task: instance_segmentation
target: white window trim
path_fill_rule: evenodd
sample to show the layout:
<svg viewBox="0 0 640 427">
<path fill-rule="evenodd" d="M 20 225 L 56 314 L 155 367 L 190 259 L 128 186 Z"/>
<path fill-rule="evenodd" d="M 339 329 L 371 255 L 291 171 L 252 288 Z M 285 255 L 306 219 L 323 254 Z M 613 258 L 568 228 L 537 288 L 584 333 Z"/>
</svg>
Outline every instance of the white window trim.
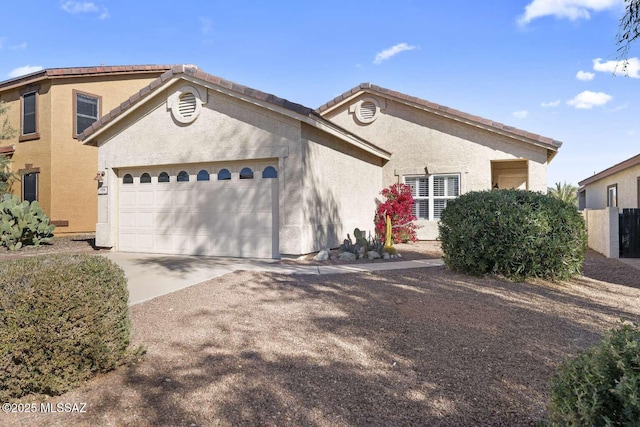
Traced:
<svg viewBox="0 0 640 427">
<path fill-rule="evenodd" d="M 456 199 L 461 193 L 461 173 L 446 173 L 444 174 L 434 174 L 426 176 L 424 175 L 413 176 L 409 175 L 403 177 L 404 183 L 408 185 L 407 179 L 416 178 L 428 178 L 428 196 L 420 196 L 412 195 L 415 200 L 428 200 L 428 218 L 421 218 L 416 215 L 418 221 L 439 221 L 439 218 L 434 218 L 435 204 L 435 200 L 447 200 Z M 452 177 L 454 176 L 458 178 L 458 196 L 434 196 L 434 178 L 439 177 Z M 447 189 L 448 181 L 445 181 L 445 189 L 444 193 L 447 194 Z"/>
</svg>

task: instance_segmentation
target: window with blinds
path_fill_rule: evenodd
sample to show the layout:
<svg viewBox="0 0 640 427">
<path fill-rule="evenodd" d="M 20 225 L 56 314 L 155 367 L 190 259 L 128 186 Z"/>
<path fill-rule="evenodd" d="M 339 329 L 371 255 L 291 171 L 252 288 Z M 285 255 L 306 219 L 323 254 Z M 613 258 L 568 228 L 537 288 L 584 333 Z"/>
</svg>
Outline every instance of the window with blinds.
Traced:
<svg viewBox="0 0 640 427">
<path fill-rule="evenodd" d="M 413 177 L 408 176 L 404 178 L 406 184 L 410 186 L 414 200 L 414 214 L 418 219 L 431 220 L 439 220 L 448 200 L 458 197 L 460 194 L 460 179 L 458 174 L 451 174 L 449 175 L 437 175 Z"/>
</svg>

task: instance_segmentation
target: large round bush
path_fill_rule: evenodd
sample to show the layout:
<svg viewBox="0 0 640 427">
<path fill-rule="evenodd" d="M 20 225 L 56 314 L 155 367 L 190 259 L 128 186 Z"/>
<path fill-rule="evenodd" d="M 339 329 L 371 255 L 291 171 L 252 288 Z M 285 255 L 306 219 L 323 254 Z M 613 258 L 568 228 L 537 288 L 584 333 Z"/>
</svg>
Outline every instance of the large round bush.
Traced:
<svg viewBox="0 0 640 427">
<path fill-rule="evenodd" d="M 626 323 L 610 331 L 600 343 L 580 353 L 573 359 L 566 360 L 561 366 L 551 382 L 551 394 L 549 409 L 549 426 L 640 426 L 640 328 L 632 323 Z"/>
<path fill-rule="evenodd" d="M 530 277 L 538 277 L 550 279 L 565 279 L 580 273 L 586 250 L 586 236 L 584 220 L 573 205 L 540 193 L 517 190 L 495 190 L 468 193 L 448 202 L 442 214 L 439 228 L 445 264 L 451 269 L 473 275 L 496 274 L 517 280 L 523 280 Z"/>
<path fill-rule="evenodd" d="M 54 255 L 18 259 L 0 264 L 0 401 L 35 393 L 55 395 L 65 392 L 99 372 L 110 370 L 121 364 L 128 352 L 130 328 L 128 309 L 128 292 L 126 280 L 122 269 L 104 257 L 87 255 Z"/>
</svg>

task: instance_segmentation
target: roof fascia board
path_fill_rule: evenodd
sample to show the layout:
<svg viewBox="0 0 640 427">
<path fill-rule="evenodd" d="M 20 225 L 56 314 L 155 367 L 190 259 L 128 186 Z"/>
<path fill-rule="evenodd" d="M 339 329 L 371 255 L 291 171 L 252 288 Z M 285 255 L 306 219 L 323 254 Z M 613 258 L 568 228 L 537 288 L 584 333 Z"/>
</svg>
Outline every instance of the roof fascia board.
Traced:
<svg viewBox="0 0 640 427">
<path fill-rule="evenodd" d="M 631 167 L 635 166 L 640 165 L 640 154 L 632 157 L 610 167 L 594 175 L 579 182 L 578 185 L 582 187 L 605 178 L 612 175 L 623 171 Z"/>
</svg>

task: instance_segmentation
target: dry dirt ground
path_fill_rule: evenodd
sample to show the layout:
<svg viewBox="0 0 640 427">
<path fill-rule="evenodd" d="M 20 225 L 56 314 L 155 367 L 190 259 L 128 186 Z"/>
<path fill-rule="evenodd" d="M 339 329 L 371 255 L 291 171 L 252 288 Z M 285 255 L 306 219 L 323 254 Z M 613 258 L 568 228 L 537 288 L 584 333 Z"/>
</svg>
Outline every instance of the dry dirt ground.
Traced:
<svg viewBox="0 0 640 427">
<path fill-rule="evenodd" d="M 597 342 L 604 332 L 622 318 L 638 321 L 640 314 L 640 270 L 589 252 L 583 277 L 559 285 L 546 282 L 513 283 L 495 278 L 474 278 L 450 272 L 443 267 L 321 276 L 288 276 L 238 271 L 131 308 L 134 343 L 148 350 L 143 361 L 99 377 L 62 396 L 47 399 L 52 403 L 86 403 L 85 413 L 0 414 L 0 425 L 85 426 L 239 426 L 370 426 L 416 425 L 437 426 L 529 426 L 545 415 L 549 379 L 562 359 Z M 404 259 L 432 254 L 434 247 L 414 245 L 398 248 Z M 40 404 L 40 400 L 23 398 L 17 402 Z"/>
</svg>

